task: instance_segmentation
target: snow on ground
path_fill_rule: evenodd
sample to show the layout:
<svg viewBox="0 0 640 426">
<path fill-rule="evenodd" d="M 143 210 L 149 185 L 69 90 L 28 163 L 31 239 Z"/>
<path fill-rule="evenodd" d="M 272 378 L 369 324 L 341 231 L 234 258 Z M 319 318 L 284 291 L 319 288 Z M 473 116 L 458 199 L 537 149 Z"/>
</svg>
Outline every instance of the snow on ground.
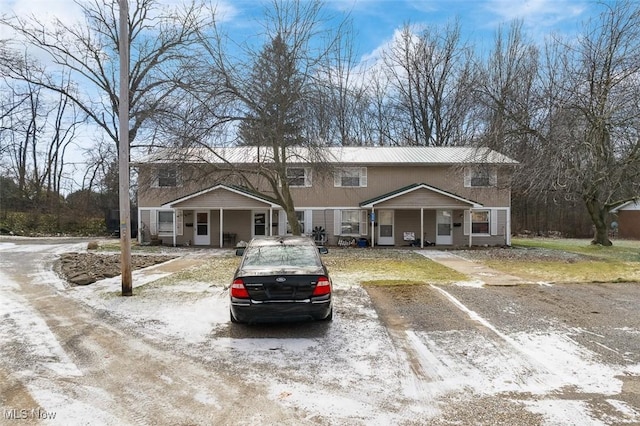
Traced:
<svg viewBox="0 0 640 426">
<path fill-rule="evenodd" d="M 447 395 L 464 392 L 474 395 L 506 398 L 515 394 L 534 395 L 531 399 L 517 398 L 516 403 L 543 417 L 545 424 L 606 424 L 594 419 L 583 402 L 550 397 L 568 387 L 578 392 L 615 395 L 621 392 L 622 383 L 617 377 L 629 372 L 640 375 L 640 367 L 623 368 L 606 365 L 559 328 L 532 333 L 523 332 L 506 335 L 440 288 L 456 307 L 494 336 L 487 340 L 486 334 L 457 331 L 447 332 L 406 330 L 405 337 L 423 373 L 418 375 L 410 366 L 409 354 L 394 345 L 393 338 L 379 321 L 365 291 L 357 285 L 352 274 L 334 274 L 337 316 L 332 323 L 314 327 L 308 336 L 236 337 L 228 333 L 228 297 L 223 283 L 188 282 L 156 287 L 140 296 L 119 297 L 120 277 L 106 279 L 89 286 L 69 288 L 44 264 L 29 274 L 33 282 L 48 285 L 99 310 L 107 311 L 149 338 L 170 342 L 195 357 L 241 365 L 248 380 L 267 384 L 270 398 L 275 402 L 310 413 L 310 418 L 321 418 L 334 424 L 394 424 L 435 418 L 440 413 Z M 56 340 L 52 332 L 20 293 L 20 285 L 0 270 L 0 342 L 12 342 L 16 335 L 30 349 L 35 367 L 16 372 L 18 379 L 37 373 L 33 368 L 47 368 L 61 378 L 82 374 Z M 98 412 L 85 403 L 68 399 L 49 381 L 29 380 L 28 389 L 41 405 L 60 407 L 57 414 L 68 421 L 85 418 L 89 410 L 93 419 L 109 424 L 115 422 L 108 414 Z M 51 254 L 82 249 L 78 246 L 42 245 L 34 246 L 0 243 L 0 251 L 46 252 Z M 640 412 L 611 396 L 608 402 L 622 414 L 613 421 L 640 422 Z M 142 287 L 168 275 L 151 268 L 133 273 L 135 286 Z M 215 397 L 203 389 L 194 398 L 217 404 Z M 84 390 L 99 398 L 100 389 Z M 268 371 L 281 372 L 271 376 Z"/>
</svg>

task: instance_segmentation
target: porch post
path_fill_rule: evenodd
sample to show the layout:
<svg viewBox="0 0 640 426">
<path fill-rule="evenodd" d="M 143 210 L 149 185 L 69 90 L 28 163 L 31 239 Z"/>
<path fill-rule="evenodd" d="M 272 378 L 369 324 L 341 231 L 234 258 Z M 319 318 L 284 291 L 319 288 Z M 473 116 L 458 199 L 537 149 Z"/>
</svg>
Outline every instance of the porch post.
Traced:
<svg viewBox="0 0 640 426">
<path fill-rule="evenodd" d="M 469 209 L 469 241 L 468 246 L 471 247 L 472 247 L 472 229 L 473 231 L 472 222 L 472 209 Z"/>
<path fill-rule="evenodd" d="M 173 210 L 173 224 L 172 235 L 173 247 L 176 247 L 176 243 L 177 225 L 176 221 L 177 217 L 177 212 L 175 208 Z"/>
<path fill-rule="evenodd" d="M 141 231 L 141 209 L 142 208 L 138 207 L 137 212 L 137 235 L 138 243 L 141 244 L 143 243 L 143 237 Z"/>
<path fill-rule="evenodd" d="M 375 247 L 375 213 L 374 208 L 372 205 L 371 212 L 371 246 L 372 248 Z"/>
<path fill-rule="evenodd" d="M 273 236 L 273 207 L 270 207 L 269 210 L 269 219 L 268 223 L 269 229 L 269 236 Z"/>
<path fill-rule="evenodd" d="M 421 245 L 419 246 L 422 248 L 424 248 L 424 207 L 421 207 L 420 212 L 421 217 L 420 218 L 421 225 L 420 236 Z"/>
<path fill-rule="evenodd" d="M 223 230 L 224 232 L 223 223 L 224 223 L 223 218 L 223 208 L 220 208 L 219 213 L 219 242 L 220 248 L 223 248 Z"/>
<path fill-rule="evenodd" d="M 506 219 L 505 240 L 507 246 L 511 246 L 511 222 L 510 211 L 510 207 L 508 207 L 505 211 L 506 215 Z"/>
</svg>

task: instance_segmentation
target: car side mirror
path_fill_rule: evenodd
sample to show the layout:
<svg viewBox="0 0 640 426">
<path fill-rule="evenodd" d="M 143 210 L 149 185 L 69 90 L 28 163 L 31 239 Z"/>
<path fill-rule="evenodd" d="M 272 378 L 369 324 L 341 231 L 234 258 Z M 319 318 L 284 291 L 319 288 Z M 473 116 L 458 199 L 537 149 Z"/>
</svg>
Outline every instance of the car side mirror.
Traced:
<svg viewBox="0 0 640 426">
<path fill-rule="evenodd" d="M 236 256 L 243 256 L 245 249 L 246 248 L 242 247 L 240 248 L 236 248 L 235 252 Z"/>
<path fill-rule="evenodd" d="M 324 246 L 320 246 L 319 248 L 318 246 L 318 250 L 320 254 L 328 254 L 329 252 L 329 250 Z"/>
</svg>

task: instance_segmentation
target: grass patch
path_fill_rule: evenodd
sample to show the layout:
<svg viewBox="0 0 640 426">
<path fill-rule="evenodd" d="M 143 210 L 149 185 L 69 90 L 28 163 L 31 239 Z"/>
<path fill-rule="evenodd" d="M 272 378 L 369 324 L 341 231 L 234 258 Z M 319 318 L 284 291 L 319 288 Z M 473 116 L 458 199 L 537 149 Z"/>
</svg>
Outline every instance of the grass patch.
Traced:
<svg viewBox="0 0 640 426">
<path fill-rule="evenodd" d="M 390 280 L 370 280 L 360 282 L 364 286 L 402 286 L 423 285 L 427 283 L 422 282 L 411 280 L 394 280 L 388 279 Z"/>
<path fill-rule="evenodd" d="M 614 241 L 614 245 L 607 247 L 591 244 L 589 240 L 583 239 L 513 238 L 512 243 L 514 248 L 544 250 L 547 258 L 543 260 L 534 256 L 514 259 L 490 259 L 483 261 L 489 267 L 530 280 L 563 283 L 633 282 L 640 282 L 640 241 Z M 577 258 L 567 259 L 566 253 L 581 255 Z"/>
<path fill-rule="evenodd" d="M 215 286 L 225 286 L 230 284 L 233 277 L 233 274 L 238 265 L 241 258 L 234 255 L 226 256 L 215 256 L 208 259 L 204 264 L 179 271 L 167 277 L 159 279 L 148 284 L 146 287 L 151 288 L 185 282 L 205 282 L 210 283 Z"/>
<path fill-rule="evenodd" d="M 399 283 L 395 285 L 408 285 L 412 283 L 446 283 L 465 280 L 466 276 L 448 268 L 409 250 L 379 249 L 332 249 L 329 254 L 323 256 L 324 261 L 333 277 L 347 277 L 360 283 L 366 282 L 370 284 L 376 282 Z"/>
<path fill-rule="evenodd" d="M 538 281 L 560 283 L 587 283 L 610 282 L 640 282 L 640 264 L 635 263 L 601 260 L 587 260 L 570 263 L 559 261 L 545 261 L 533 260 L 529 261 L 490 260 L 482 262 L 488 266 L 497 270 L 531 281 Z"/>
<path fill-rule="evenodd" d="M 619 240 L 613 241 L 613 245 L 608 247 L 591 244 L 590 240 L 584 239 L 562 239 L 540 238 L 513 238 L 512 243 L 513 247 L 530 248 L 539 248 L 563 251 L 604 259 L 623 261 L 640 262 L 640 241 L 624 240 Z"/>
</svg>

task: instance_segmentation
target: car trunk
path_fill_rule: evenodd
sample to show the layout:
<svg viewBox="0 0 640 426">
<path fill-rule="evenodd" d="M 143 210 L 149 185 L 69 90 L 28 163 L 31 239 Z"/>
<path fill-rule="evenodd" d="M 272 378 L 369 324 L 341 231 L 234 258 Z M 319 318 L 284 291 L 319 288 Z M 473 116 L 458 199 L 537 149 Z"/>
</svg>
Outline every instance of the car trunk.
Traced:
<svg viewBox="0 0 640 426">
<path fill-rule="evenodd" d="M 246 276 L 242 277 L 245 286 L 252 300 L 257 301 L 273 301 L 298 300 L 310 299 L 320 275 L 314 274 L 312 275 L 283 275 L 261 276 Z"/>
</svg>

